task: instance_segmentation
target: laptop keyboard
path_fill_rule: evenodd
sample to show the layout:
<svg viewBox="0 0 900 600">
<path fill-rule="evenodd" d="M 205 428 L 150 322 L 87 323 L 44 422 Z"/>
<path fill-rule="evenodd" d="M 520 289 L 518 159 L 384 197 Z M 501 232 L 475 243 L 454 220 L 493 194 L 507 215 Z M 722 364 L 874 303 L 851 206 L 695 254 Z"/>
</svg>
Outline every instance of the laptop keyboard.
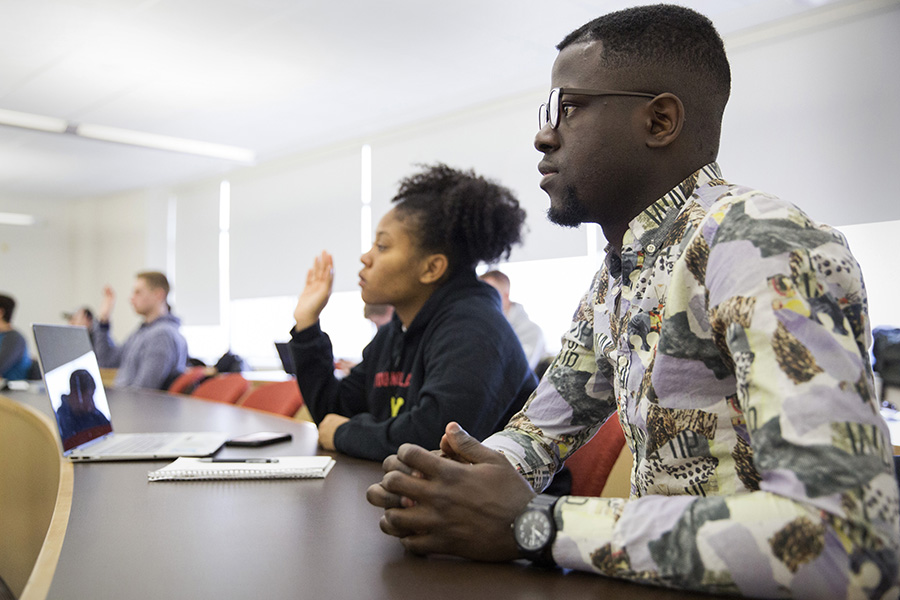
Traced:
<svg viewBox="0 0 900 600">
<path fill-rule="evenodd" d="M 144 453 L 159 450 L 171 442 L 175 438 L 181 434 L 155 434 L 153 435 L 138 435 L 123 437 L 119 439 L 114 437 L 111 441 L 99 448 L 97 453 L 102 455 Z"/>
</svg>

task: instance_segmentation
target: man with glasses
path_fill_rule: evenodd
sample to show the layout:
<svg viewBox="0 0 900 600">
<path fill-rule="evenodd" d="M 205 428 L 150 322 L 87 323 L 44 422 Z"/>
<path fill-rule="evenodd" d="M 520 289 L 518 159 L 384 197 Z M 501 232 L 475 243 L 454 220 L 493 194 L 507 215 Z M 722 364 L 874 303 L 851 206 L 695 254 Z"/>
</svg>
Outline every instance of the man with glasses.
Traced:
<svg viewBox="0 0 900 600">
<path fill-rule="evenodd" d="M 541 153 L 541 186 L 550 197 L 549 219 L 566 227 L 596 221 L 609 242 L 605 263 L 578 308 L 562 350 L 523 409 L 504 429 L 480 444 L 451 422 L 447 427 L 438 456 L 407 444 L 385 462 L 386 477 L 367 492 L 370 502 L 386 509 L 380 526 L 414 552 L 451 554 L 482 560 L 526 559 L 655 585 L 756 597 L 895 598 L 900 590 L 900 515 L 888 433 L 877 407 L 868 352 L 870 338 L 865 291 L 858 266 L 841 235 L 776 197 L 725 181 L 716 162 L 722 115 L 730 92 L 730 70 L 721 39 L 707 18 L 681 6 L 656 5 L 628 9 L 593 20 L 564 39 L 552 72 L 553 91 L 541 111 L 535 146 Z M 634 457 L 630 499 L 555 497 L 539 494 L 569 455 L 589 440 L 607 418 L 619 418 Z"/>
</svg>

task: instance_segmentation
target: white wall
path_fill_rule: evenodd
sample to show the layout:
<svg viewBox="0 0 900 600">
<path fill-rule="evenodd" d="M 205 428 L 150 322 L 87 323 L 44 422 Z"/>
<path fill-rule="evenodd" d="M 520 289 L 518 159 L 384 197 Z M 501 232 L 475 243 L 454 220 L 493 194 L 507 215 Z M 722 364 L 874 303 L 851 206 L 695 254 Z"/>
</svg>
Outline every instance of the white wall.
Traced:
<svg viewBox="0 0 900 600">
<path fill-rule="evenodd" d="M 537 107 L 546 100 L 546 90 L 541 89 L 511 98 L 504 102 L 494 102 L 449 115 L 442 119 L 395 131 L 368 141 L 372 148 L 373 180 L 373 220 L 375 224 L 388 210 L 399 180 L 417 170 L 416 164 L 442 162 L 456 168 L 471 169 L 508 187 L 515 193 L 527 213 L 526 232 L 523 245 L 514 249 L 510 259 L 517 261 L 579 256 L 586 253 L 585 233 L 579 230 L 565 229 L 550 224 L 545 217 L 548 202 L 545 194 L 538 186 L 540 175 L 536 168 L 541 155 L 532 146 L 537 127 Z"/>
<path fill-rule="evenodd" d="M 414 163 L 443 161 L 455 167 L 471 168 L 514 189 L 529 213 L 526 245 L 514 252 L 508 271 L 515 273 L 513 295 L 534 315 L 562 314 L 567 321 L 577 299 L 570 290 L 586 288 L 589 278 L 565 286 L 564 298 L 516 280 L 542 271 L 539 263 L 530 271 L 526 261 L 550 261 L 588 255 L 585 229 L 563 230 L 545 222 L 546 198 L 537 186 L 537 153 L 532 146 L 538 104 L 546 99 L 546 82 L 536 82 L 534 89 L 488 105 L 474 104 L 469 110 L 228 174 L 232 187 L 232 242 L 231 297 L 243 301 L 256 297 L 289 297 L 297 293 L 313 254 L 326 247 L 338 255 L 338 290 L 353 292 L 359 267 L 360 147 L 372 146 L 374 224 L 388 208 L 398 180 L 412 172 Z M 896 6 L 840 23 L 819 24 L 794 30 L 779 28 L 727 40 L 734 78 L 732 98 L 726 113 L 720 158 L 727 179 L 768 190 L 798 204 L 815 218 L 839 226 L 900 220 L 900 184 L 895 176 L 900 162 L 895 104 L 900 92 L 896 66 L 900 60 L 900 10 Z M 167 268 L 166 205 L 173 195 L 177 200 L 175 307 L 189 327 L 213 327 L 218 320 L 217 201 L 219 179 L 166 189 L 147 190 L 76 202 L 23 202 L 0 195 L 0 211 L 37 213 L 42 222 L 34 228 L 0 227 L 0 290 L 15 294 L 22 306 L 15 322 L 23 329 L 32 321 L 60 322 L 60 313 L 83 303 L 98 306 L 102 286 L 110 282 L 121 295 L 114 317 L 117 336 L 124 337 L 137 323 L 127 301 L 136 271 Z M 892 277 L 891 261 L 860 258 L 872 293 L 884 288 L 877 281 Z M 547 339 L 559 339 L 558 320 L 546 317 Z"/>
<path fill-rule="evenodd" d="M 769 191 L 799 205 L 815 219 L 835 225 L 864 223 L 900 219 L 900 180 L 895 176 L 900 164 L 900 147 L 897 143 L 900 126 L 895 116 L 900 89 L 900 11 L 895 4 L 892 10 L 860 17 L 836 26 L 818 27 L 761 42 L 728 49 L 733 75 L 732 96 L 725 114 L 720 159 L 726 178 Z"/>
<path fill-rule="evenodd" d="M 61 322 L 59 314 L 85 304 L 99 310 L 103 288 L 109 284 L 116 294 L 116 301 L 111 319 L 116 333 L 131 331 L 139 322 L 130 305 L 130 298 L 136 272 L 146 270 L 166 270 L 166 258 L 164 246 L 159 243 L 160 236 L 165 237 L 165 214 L 164 193 L 158 190 L 146 190 L 104 198 L 61 204 L 62 210 L 48 218 L 68 222 L 70 244 L 58 254 L 57 261 L 64 256 L 71 266 L 67 279 L 67 293 L 58 294 L 55 298 L 56 310 L 38 317 L 44 322 Z M 37 272 L 42 274 L 49 264 L 36 265 Z"/>
<path fill-rule="evenodd" d="M 27 340 L 31 341 L 30 323 L 48 318 L 51 322 L 61 322 L 60 312 L 69 306 L 59 301 L 63 298 L 70 298 L 73 292 L 73 279 L 71 275 L 76 262 L 70 251 L 72 245 L 70 224 L 63 215 L 67 212 L 67 204 L 51 200 L 30 201 L 26 204 L 20 201 L 0 198 L 0 212 L 28 213 L 37 217 L 37 224 L 30 227 L 8 226 L 0 225 L 0 292 L 13 296 L 17 301 L 17 307 L 13 317 L 13 325 L 19 329 Z"/>
<path fill-rule="evenodd" d="M 335 259 L 335 291 L 356 289 L 360 240 L 360 143 L 321 150 L 316 153 L 245 171 L 229 178 L 232 186 L 232 295 L 235 299 L 299 294 L 314 256 L 324 250 L 331 252 Z"/>
</svg>

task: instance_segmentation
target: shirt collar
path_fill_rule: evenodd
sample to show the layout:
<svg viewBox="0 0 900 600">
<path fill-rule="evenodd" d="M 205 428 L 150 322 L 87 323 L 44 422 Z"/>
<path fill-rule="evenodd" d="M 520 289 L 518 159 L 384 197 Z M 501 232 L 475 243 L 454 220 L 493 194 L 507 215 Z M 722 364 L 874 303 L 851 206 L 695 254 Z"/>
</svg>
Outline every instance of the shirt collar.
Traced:
<svg viewBox="0 0 900 600">
<path fill-rule="evenodd" d="M 659 247 L 669 228 L 664 226 L 674 221 L 696 189 L 715 180 L 722 180 L 720 166 L 715 162 L 711 162 L 695 172 L 643 211 L 629 223 L 628 229 L 623 238 L 623 252 L 627 248 L 642 249 L 648 254 L 655 254 Z M 607 246 L 607 253 L 610 253 L 611 246 Z"/>
</svg>

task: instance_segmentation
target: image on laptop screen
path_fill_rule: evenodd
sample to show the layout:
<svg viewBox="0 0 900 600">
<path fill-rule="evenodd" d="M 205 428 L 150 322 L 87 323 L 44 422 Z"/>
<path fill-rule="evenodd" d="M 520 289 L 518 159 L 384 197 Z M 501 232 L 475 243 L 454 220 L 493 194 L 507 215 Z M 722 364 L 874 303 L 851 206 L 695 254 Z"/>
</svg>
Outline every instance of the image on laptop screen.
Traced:
<svg viewBox="0 0 900 600">
<path fill-rule="evenodd" d="M 219 449 L 228 437 L 227 433 L 214 431 L 198 432 L 166 432 L 114 433 L 110 409 L 97 362 L 87 330 L 83 327 L 39 324 L 32 325 L 44 376 L 45 387 L 56 418 L 64 453 L 70 459 L 79 461 L 150 460 L 183 456 L 209 456 Z"/>
<path fill-rule="evenodd" d="M 103 436 L 112 432 L 110 411 L 96 359 L 91 351 L 45 373 L 45 383 L 59 427 L 60 435 L 64 451 L 68 451 L 86 442 Z"/>
</svg>

